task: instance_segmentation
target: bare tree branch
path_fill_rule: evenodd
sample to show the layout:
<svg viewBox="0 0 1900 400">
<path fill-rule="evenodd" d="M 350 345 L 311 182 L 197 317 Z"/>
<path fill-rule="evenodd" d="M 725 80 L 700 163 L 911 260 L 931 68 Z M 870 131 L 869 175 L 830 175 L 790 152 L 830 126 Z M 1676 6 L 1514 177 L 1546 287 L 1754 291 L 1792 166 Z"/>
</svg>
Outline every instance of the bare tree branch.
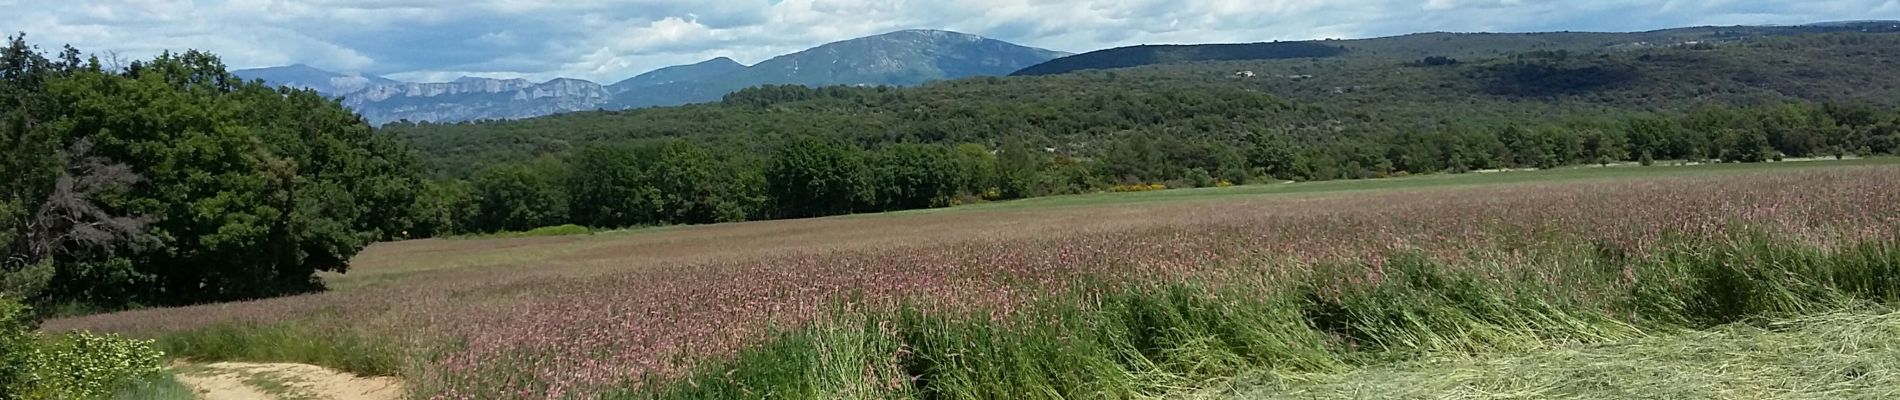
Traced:
<svg viewBox="0 0 1900 400">
<path fill-rule="evenodd" d="M 98 203 L 98 197 L 112 191 L 129 187 L 144 180 L 128 166 L 91 154 L 92 142 L 82 138 L 60 154 L 64 166 L 52 189 L 42 202 L 29 208 L 37 210 L 25 224 L 21 233 L 8 247 L 7 267 L 17 267 L 34 263 L 49 257 L 95 251 L 111 254 L 126 248 L 147 244 L 153 239 L 146 231 L 153 218 L 141 215 L 118 215 Z"/>
</svg>

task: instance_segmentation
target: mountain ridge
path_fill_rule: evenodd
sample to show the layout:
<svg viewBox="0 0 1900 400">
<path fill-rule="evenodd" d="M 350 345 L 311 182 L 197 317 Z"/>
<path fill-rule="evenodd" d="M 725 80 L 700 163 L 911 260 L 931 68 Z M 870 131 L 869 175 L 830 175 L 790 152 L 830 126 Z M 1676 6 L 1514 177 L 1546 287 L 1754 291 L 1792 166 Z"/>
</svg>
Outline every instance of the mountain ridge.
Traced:
<svg viewBox="0 0 1900 400">
<path fill-rule="evenodd" d="M 715 77 L 745 69 L 747 66 L 724 56 L 722 56 L 697 63 L 659 68 L 609 85 L 616 90 L 623 92 L 628 89 Z"/>
<path fill-rule="evenodd" d="M 1052 75 L 1091 70 L 1106 70 L 1154 65 L 1195 62 L 1354 57 L 1413 60 L 1431 57 L 1487 57 L 1501 53 L 1539 50 L 1562 51 L 1626 50 L 1693 43 L 1729 42 L 1762 37 L 1818 33 L 1853 32 L 1900 32 L 1900 21 L 1873 20 L 1824 22 L 1800 25 L 1758 26 L 1697 26 L 1633 32 L 1424 32 L 1372 38 L 1240 43 L 1183 44 L 1126 46 L 1092 51 L 1056 59 L 1015 72 L 1014 76 Z M 1328 51 L 1318 46 L 1335 48 L 1339 51 Z"/>
<path fill-rule="evenodd" d="M 716 101 L 726 94 L 748 87 L 771 84 L 873 86 L 912 86 L 931 81 L 981 76 L 1003 76 L 1025 67 L 1056 58 L 1069 53 L 1030 47 L 960 32 L 924 29 L 911 29 L 829 43 L 801 51 L 774 57 L 714 79 L 669 83 L 645 87 L 643 92 L 619 95 L 614 105 L 624 108 L 667 106 Z"/>
<path fill-rule="evenodd" d="M 338 73 L 324 70 L 302 63 L 283 66 L 234 71 L 244 78 L 262 80 L 271 85 L 311 89 L 326 94 L 355 92 L 371 86 L 401 83 L 395 80 L 375 75 Z"/>
<path fill-rule="evenodd" d="M 404 82 L 371 76 L 352 86 L 350 76 L 300 65 L 232 71 L 244 79 L 261 79 L 273 85 L 313 89 L 337 98 L 375 124 L 403 121 L 456 122 L 490 119 L 518 119 L 566 112 L 668 106 L 717 101 L 727 94 L 747 87 L 775 84 L 807 85 L 910 86 L 932 81 L 981 76 L 1002 76 L 1028 66 L 1069 54 L 951 31 L 912 29 L 827 43 L 748 66 L 723 56 L 697 63 L 659 68 L 607 85 L 575 78 L 557 78 L 537 83 L 522 79 L 462 77 L 450 82 Z"/>
</svg>

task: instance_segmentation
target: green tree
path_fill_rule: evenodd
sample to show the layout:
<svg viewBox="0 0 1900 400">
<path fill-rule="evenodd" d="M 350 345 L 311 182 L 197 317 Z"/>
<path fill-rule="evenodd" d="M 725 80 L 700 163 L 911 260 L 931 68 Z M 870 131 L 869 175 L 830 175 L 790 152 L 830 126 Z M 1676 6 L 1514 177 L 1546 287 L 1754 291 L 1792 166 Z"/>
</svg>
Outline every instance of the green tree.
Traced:
<svg viewBox="0 0 1900 400">
<path fill-rule="evenodd" d="M 742 220 L 749 212 L 743 189 L 739 187 L 742 183 L 735 174 L 722 172 L 721 161 L 703 147 L 686 141 L 674 140 L 666 143 L 660 147 L 651 175 L 651 182 L 658 194 L 659 218 L 664 223 L 707 223 Z"/>
<path fill-rule="evenodd" d="M 1157 146 L 1157 142 L 1144 133 L 1128 132 L 1111 141 L 1103 168 L 1107 176 L 1124 183 L 1134 183 L 1160 179 L 1175 175 L 1166 165 L 1165 154 Z"/>
<path fill-rule="evenodd" d="M 783 218 L 800 218 L 844 214 L 852 211 L 860 204 L 873 204 L 875 200 L 868 192 L 867 173 L 861 152 L 854 147 L 809 137 L 799 137 L 789 141 L 773 154 L 765 175 L 767 188 L 776 215 Z"/>
<path fill-rule="evenodd" d="M 567 181 L 570 221 L 587 226 L 613 228 L 654 224 L 661 222 L 663 193 L 652 175 L 659 166 L 656 162 L 660 152 L 656 145 L 618 145 L 582 148 L 571 158 L 572 172 Z M 529 228 L 553 224 L 544 223 Z"/>
<path fill-rule="evenodd" d="M 956 167 L 957 186 L 960 193 L 967 196 L 981 198 L 991 197 L 992 191 L 1000 191 L 999 158 L 987 148 L 980 144 L 964 143 L 956 146 L 954 150 Z"/>
<path fill-rule="evenodd" d="M 957 166 L 951 149 L 940 145 L 900 144 L 886 148 L 876 153 L 871 164 L 874 172 L 877 197 L 883 210 L 915 209 L 947 206 L 956 193 L 958 183 Z"/>
<path fill-rule="evenodd" d="M 408 237 L 438 237 L 472 231 L 478 211 L 475 207 L 473 190 L 467 182 L 458 180 L 450 181 L 426 181 L 415 195 L 415 201 L 411 206 L 409 213 L 412 221 Z"/>
<path fill-rule="evenodd" d="M 1726 162 L 1764 162 L 1776 159 L 1777 153 L 1765 133 L 1757 130 L 1736 130 L 1730 129 L 1723 137 L 1720 159 Z"/>
<path fill-rule="evenodd" d="M 998 184 L 1002 198 L 1022 198 L 1034 196 L 1040 173 L 1043 169 L 1042 152 L 1031 148 L 1025 141 L 1018 137 L 1009 136 L 1002 139 L 998 152 Z"/>
<path fill-rule="evenodd" d="M 539 227 L 558 225 L 568 220 L 568 202 L 561 186 L 562 179 L 553 170 L 552 163 L 543 161 L 541 165 L 513 164 L 496 166 L 480 173 L 473 182 L 473 191 L 477 214 L 472 229 L 485 232 L 508 231 L 523 231 Z"/>
<path fill-rule="evenodd" d="M 1619 161 L 1628 157 L 1628 148 L 1623 137 L 1610 132 L 1598 129 L 1586 129 L 1580 135 L 1583 148 L 1583 156 L 1588 162 L 1605 166 L 1613 162 Z"/>
<path fill-rule="evenodd" d="M 0 56 L 9 106 L 0 111 L 0 141 L 11 145 L 5 166 L 6 192 L 0 196 L 9 221 L 1 224 L 9 233 L 7 270 L 50 261 L 54 268 L 47 300 L 88 302 L 110 307 L 136 303 L 168 304 L 251 298 L 318 289 L 315 271 L 347 271 L 349 259 L 371 240 L 397 236 L 407 222 L 408 194 L 415 179 L 407 148 L 376 132 L 334 100 L 309 91 L 281 90 L 243 81 L 228 73 L 216 57 L 202 52 L 165 53 L 150 61 L 134 62 L 122 71 L 108 71 L 69 48 L 55 60 L 45 60 L 16 38 Z"/>
</svg>

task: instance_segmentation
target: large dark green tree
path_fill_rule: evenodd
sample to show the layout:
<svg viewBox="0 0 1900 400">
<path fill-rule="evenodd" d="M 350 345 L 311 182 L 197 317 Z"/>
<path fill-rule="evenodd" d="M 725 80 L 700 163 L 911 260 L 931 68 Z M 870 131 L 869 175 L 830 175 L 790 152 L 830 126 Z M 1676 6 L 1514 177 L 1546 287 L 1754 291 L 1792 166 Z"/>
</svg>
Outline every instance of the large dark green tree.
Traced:
<svg viewBox="0 0 1900 400">
<path fill-rule="evenodd" d="M 776 215 L 785 218 L 796 218 L 843 214 L 851 212 L 861 204 L 872 204 L 876 201 L 869 191 L 867 172 L 861 150 L 851 146 L 809 137 L 798 137 L 790 140 L 774 153 L 766 170 L 766 188 Z"/>
<path fill-rule="evenodd" d="M 471 184 L 476 211 L 474 218 L 467 225 L 471 230 L 480 232 L 523 231 L 540 227 L 558 225 L 571 221 L 568 194 L 563 187 L 565 168 L 552 161 L 545 160 L 535 163 L 511 164 L 495 166 L 480 173 Z"/>
<path fill-rule="evenodd" d="M 958 185 L 958 165 L 951 148 L 940 145 L 912 144 L 900 144 L 883 149 L 876 154 L 872 162 L 878 201 L 883 210 L 917 209 L 947 206 L 956 194 Z"/>
<path fill-rule="evenodd" d="M 623 227 L 652 224 L 660 220 L 663 191 L 655 184 L 652 174 L 659 165 L 655 162 L 659 152 L 652 146 L 619 145 L 615 146 L 599 146 L 582 149 L 572 157 L 568 186 L 571 195 L 569 209 L 574 223 L 598 227 Z M 478 192 L 488 196 L 490 190 L 503 190 L 491 179 L 489 187 L 478 184 Z M 524 229 L 518 222 L 495 227 L 503 229 Z M 522 184 L 521 179 L 532 178 L 522 174 L 509 182 Z M 515 195 L 511 193 L 492 193 L 498 197 Z M 552 221 L 534 222 L 545 225 Z M 525 226 L 531 228 L 541 225 Z"/>
<path fill-rule="evenodd" d="M 473 230 L 472 222 L 480 214 L 474 201 L 472 186 L 465 181 L 425 181 L 415 194 L 415 202 L 410 205 L 409 215 L 413 222 L 407 234 L 412 237 L 440 237 Z"/>
<path fill-rule="evenodd" d="M 651 182 L 658 192 L 659 222 L 677 224 L 727 222 L 745 220 L 758 206 L 756 189 L 749 180 L 757 171 L 748 171 L 742 163 L 722 160 L 703 146 L 680 140 L 673 140 L 660 145 L 650 177 Z"/>
<path fill-rule="evenodd" d="M 5 210 L 10 271 L 36 264 L 52 264 L 55 273 L 42 300 L 87 302 L 110 306 L 132 303 L 164 304 L 252 298 L 317 289 L 315 271 L 347 271 L 350 258 L 371 241 L 401 236 L 410 222 L 407 212 L 417 181 L 413 157 L 405 147 L 376 132 L 336 101 L 310 91 L 277 89 L 231 76 L 216 57 L 203 52 L 168 53 L 112 71 L 70 49 L 49 61 L 16 37 L 5 51 L 3 70 L 7 107 L 2 141 L 16 145 L 7 147 Z"/>
<path fill-rule="evenodd" d="M 1294 144 L 1283 135 L 1269 132 L 1257 132 L 1250 136 L 1246 155 L 1248 165 L 1261 171 L 1264 175 L 1280 179 L 1305 179 L 1311 172 L 1300 169 L 1302 155 Z"/>
</svg>

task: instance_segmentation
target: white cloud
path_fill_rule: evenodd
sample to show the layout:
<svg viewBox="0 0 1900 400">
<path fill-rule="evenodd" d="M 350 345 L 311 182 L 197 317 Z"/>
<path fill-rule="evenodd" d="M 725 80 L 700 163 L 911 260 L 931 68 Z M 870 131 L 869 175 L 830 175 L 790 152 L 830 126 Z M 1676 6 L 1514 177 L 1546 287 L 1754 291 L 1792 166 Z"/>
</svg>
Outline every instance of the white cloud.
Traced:
<svg viewBox="0 0 1900 400">
<path fill-rule="evenodd" d="M 28 32 L 30 40 L 49 48 L 68 42 L 84 50 L 147 57 L 161 50 L 195 48 L 216 52 L 235 68 L 305 63 L 346 72 L 363 71 L 407 79 L 451 79 L 461 75 L 545 79 L 563 75 L 609 83 L 655 68 L 727 56 L 747 64 L 832 41 L 909 28 L 957 30 L 1050 49 L 1078 52 L 1134 44 L 1228 42 L 1365 37 L 1432 31 L 1642 30 L 1701 24 L 1790 24 L 1831 20 L 1900 18 L 1900 0 L 1620 0 L 1576 1 L 1542 0 L 851 0 L 241 0 L 0 0 L 0 29 Z"/>
</svg>

